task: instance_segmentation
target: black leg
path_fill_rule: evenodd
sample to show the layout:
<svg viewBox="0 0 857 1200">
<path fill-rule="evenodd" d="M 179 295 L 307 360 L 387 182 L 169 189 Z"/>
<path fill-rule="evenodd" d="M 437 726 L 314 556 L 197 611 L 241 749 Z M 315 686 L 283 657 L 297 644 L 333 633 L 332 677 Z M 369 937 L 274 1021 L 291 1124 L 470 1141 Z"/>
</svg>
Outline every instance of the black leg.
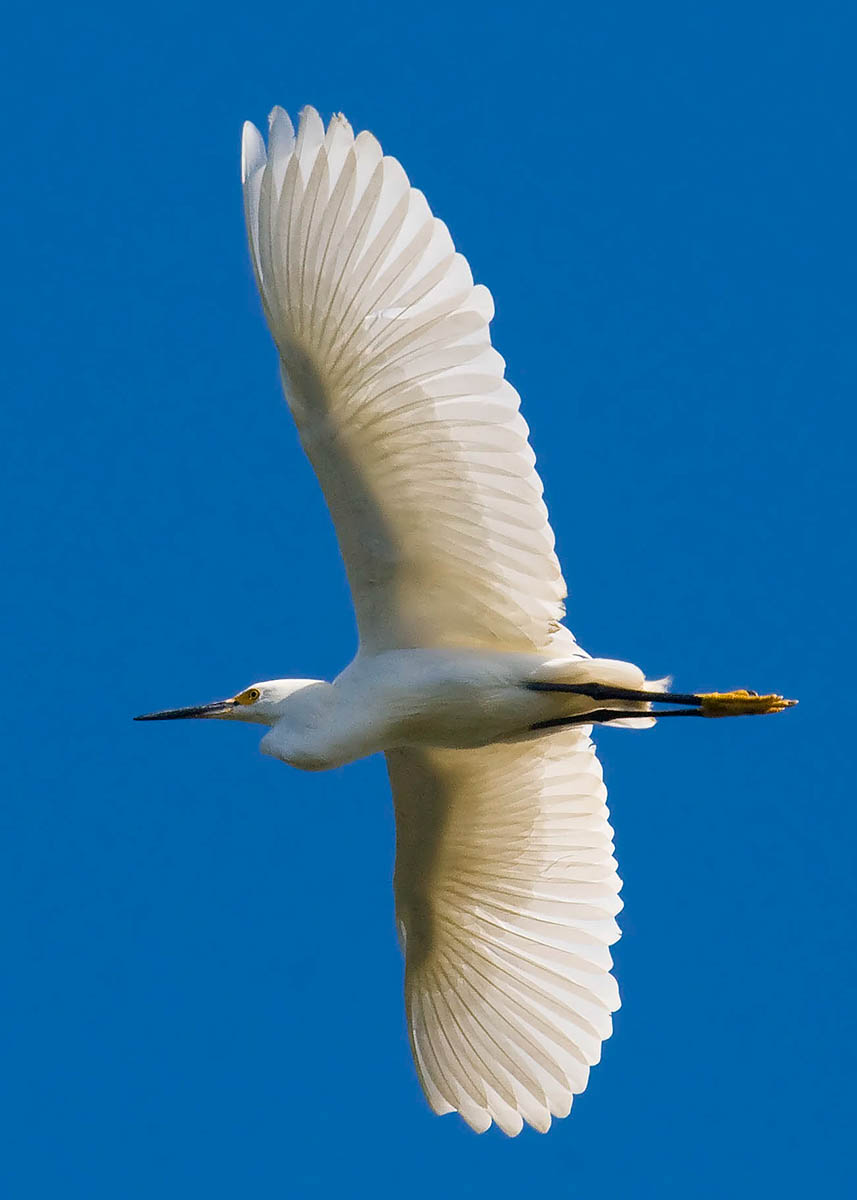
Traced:
<svg viewBox="0 0 857 1200">
<path fill-rule="evenodd" d="M 535 723 L 528 728 L 533 731 L 580 725 L 588 725 L 622 719 L 656 718 L 658 721 L 667 717 L 692 716 L 700 717 L 707 715 L 701 708 L 688 708 L 671 710 L 655 713 L 623 709 L 619 710 L 599 709 L 584 714 L 567 717 L 558 717 Z"/>
<path fill-rule="evenodd" d="M 619 700 L 642 701 L 691 705 L 700 705 L 704 697 L 694 694 L 685 694 L 666 692 L 655 692 L 617 687 L 597 683 L 571 684 L 535 681 L 527 681 L 523 686 L 529 690 L 541 692 L 556 692 L 583 695 L 596 700 Z"/>
</svg>

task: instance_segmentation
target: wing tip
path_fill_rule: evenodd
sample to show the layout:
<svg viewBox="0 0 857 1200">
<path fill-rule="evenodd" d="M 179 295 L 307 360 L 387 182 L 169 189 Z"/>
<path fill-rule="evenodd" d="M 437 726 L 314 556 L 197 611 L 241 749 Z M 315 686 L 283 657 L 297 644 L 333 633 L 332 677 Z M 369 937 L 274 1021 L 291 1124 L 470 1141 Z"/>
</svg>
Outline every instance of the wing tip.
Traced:
<svg viewBox="0 0 857 1200">
<path fill-rule="evenodd" d="M 242 128 L 241 161 L 241 174 L 242 184 L 246 184 L 252 175 L 265 166 L 267 159 L 267 154 L 264 139 L 257 127 L 250 121 L 245 121 Z"/>
</svg>

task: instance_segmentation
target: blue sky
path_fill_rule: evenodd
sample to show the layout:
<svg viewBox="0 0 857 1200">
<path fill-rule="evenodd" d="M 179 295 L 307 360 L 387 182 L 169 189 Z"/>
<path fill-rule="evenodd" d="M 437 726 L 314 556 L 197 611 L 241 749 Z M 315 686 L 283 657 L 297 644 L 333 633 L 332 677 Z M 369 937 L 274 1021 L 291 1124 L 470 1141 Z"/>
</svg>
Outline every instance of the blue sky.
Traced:
<svg viewBox="0 0 857 1200">
<path fill-rule="evenodd" d="M 853 22 L 847 4 L 688 3 L 348 5 L 154 3 L 141 7 L 45 5 L 6 16 L 0 62 L 6 131 L 4 381 L 4 741 L 2 1087 L 9 1094 L 0 1171 L 8 1197 L 476 1197 L 846 1196 L 853 1186 L 853 721 L 855 330 Z M 329 521 L 279 396 L 276 366 L 247 265 L 238 179 L 239 126 L 277 104 L 344 111 L 404 163 L 496 299 L 495 341 L 523 398 L 570 587 L 569 623 L 592 653 L 631 659 L 687 690 L 746 686 L 800 697 L 801 708 L 777 720 L 667 723 L 650 733 L 601 732 L 626 904 L 615 961 L 625 1004 L 587 1092 L 548 1137 L 477 1136 L 425 1107 L 408 1057 L 391 902 L 392 817 L 382 760 L 308 777 L 258 755 L 254 729 L 210 724 L 132 725 L 132 713 L 215 698 L 270 675 L 333 677 L 354 651 L 353 619 Z"/>
</svg>

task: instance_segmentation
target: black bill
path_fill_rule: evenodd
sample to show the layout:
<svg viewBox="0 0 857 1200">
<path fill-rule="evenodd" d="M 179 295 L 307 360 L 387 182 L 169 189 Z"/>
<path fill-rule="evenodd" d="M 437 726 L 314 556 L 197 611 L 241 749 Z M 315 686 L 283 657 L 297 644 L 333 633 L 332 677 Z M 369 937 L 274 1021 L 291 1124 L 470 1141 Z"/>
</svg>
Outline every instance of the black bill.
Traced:
<svg viewBox="0 0 857 1200">
<path fill-rule="evenodd" d="M 232 698 L 199 706 L 194 706 L 156 712 L 137 716 L 132 719 L 139 721 L 166 720 L 192 718 L 201 718 L 223 716 L 232 711 L 236 703 Z"/>
</svg>

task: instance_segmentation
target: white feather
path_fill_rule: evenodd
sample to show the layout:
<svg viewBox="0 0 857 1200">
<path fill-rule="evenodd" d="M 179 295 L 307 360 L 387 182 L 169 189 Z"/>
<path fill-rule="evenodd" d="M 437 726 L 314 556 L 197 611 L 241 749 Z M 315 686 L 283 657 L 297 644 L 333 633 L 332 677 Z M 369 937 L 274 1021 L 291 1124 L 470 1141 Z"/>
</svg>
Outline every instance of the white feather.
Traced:
<svg viewBox="0 0 857 1200">
<path fill-rule="evenodd" d="M 334 518 L 353 593 L 363 651 L 460 645 L 513 650 L 542 649 L 563 612 L 564 586 L 516 392 L 504 379 L 504 361 L 491 349 L 488 328 L 494 307 L 486 288 L 474 286 L 468 266 L 395 159 L 385 158 L 372 135 L 353 136 L 344 118 L 333 118 L 326 131 L 314 109 L 303 110 L 296 139 L 286 114 L 277 108 L 271 118 L 267 158 L 261 138 L 251 126 L 244 135 L 245 205 L 252 253 L 266 312 L 283 361 L 284 383 L 303 443 L 319 477 Z"/>
<path fill-rule="evenodd" d="M 508 1133 L 518 1133 L 524 1120 L 539 1130 L 548 1129 L 551 1115 L 566 1116 L 574 1094 L 586 1088 L 589 1066 L 599 1061 L 601 1041 L 611 1033 L 610 1013 L 620 1006 L 607 947 L 620 936 L 613 917 L 622 908 L 600 768 L 586 731 L 567 730 L 534 742 L 494 745 L 475 750 L 401 749 L 386 754 L 396 805 L 398 840 L 395 884 L 398 916 L 407 934 L 406 1000 L 415 1061 L 429 1099 L 441 1097 L 477 1129 L 484 1127 L 486 1113 Z"/>
</svg>

